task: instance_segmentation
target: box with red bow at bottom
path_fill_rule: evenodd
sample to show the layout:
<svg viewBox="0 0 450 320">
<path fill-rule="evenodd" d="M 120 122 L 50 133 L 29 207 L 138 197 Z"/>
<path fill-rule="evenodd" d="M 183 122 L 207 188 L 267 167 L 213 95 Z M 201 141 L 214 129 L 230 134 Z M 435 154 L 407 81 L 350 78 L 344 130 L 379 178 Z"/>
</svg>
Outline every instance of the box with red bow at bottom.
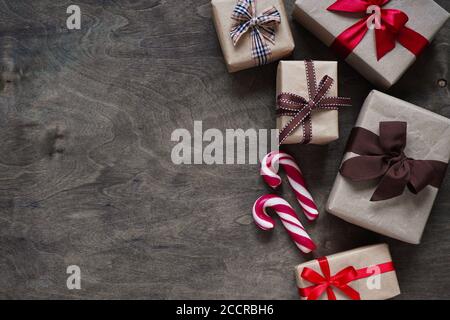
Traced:
<svg viewBox="0 0 450 320">
<path fill-rule="evenodd" d="M 410 1 L 400 0 L 296 0 L 294 11 L 295 19 L 319 38 L 324 43 L 329 46 L 371 82 L 381 88 L 387 88 L 393 85 L 413 63 L 418 55 L 425 49 L 445 23 L 449 16 L 448 12 L 431 0 Z"/>
<path fill-rule="evenodd" d="M 343 161 L 326 205 L 326 210 L 346 221 L 378 233 L 410 243 L 419 244 L 420 240 L 441 184 L 446 174 L 446 170 L 450 155 L 450 119 L 378 91 L 372 91 L 365 101 L 355 126 L 350 133 Z"/>
<path fill-rule="evenodd" d="M 380 244 L 360 248 L 324 257 L 301 264 L 296 267 L 295 271 L 298 289 L 301 298 L 309 300 L 382 300 L 391 298 L 400 294 L 400 291 L 393 263 L 387 244 Z"/>
</svg>

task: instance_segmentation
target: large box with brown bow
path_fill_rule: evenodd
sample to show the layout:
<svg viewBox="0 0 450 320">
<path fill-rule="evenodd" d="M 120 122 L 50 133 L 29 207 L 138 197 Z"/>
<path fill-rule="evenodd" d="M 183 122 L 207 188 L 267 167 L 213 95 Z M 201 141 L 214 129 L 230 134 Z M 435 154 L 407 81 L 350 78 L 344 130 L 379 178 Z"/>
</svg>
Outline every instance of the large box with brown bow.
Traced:
<svg viewBox="0 0 450 320">
<path fill-rule="evenodd" d="M 381 300 L 392 298 L 400 294 L 400 291 L 394 266 L 387 244 L 380 244 L 378 245 L 367 246 L 331 255 L 301 264 L 295 268 L 295 275 L 300 296 L 302 299 L 313 300 Z"/>
<path fill-rule="evenodd" d="M 380 92 L 372 91 L 367 98 L 362 108 L 356 124 L 350 135 L 342 164 L 329 197 L 326 207 L 327 211 L 351 223 L 396 239 L 415 244 L 419 243 L 425 226 L 440 186 L 446 174 L 446 169 L 450 156 L 450 119 Z"/>
<path fill-rule="evenodd" d="M 295 5 L 294 16 L 298 22 L 315 34 L 321 41 L 332 48 L 351 65 L 370 81 L 381 88 L 387 88 L 394 84 L 414 62 L 419 54 L 431 41 L 450 15 L 432 0 L 409 1 L 399 0 L 356 0 L 352 1 L 342 0 L 297 0 Z"/>
<path fill-rule="evenodd" d="M 228 71 L 233 72 L 269 63 L 280 59 L 291 54 L 295 47 L 288 20 L 283 0 L 212 0 L 212 15 L 219 40 L 221 46 Z"/>
</svg>

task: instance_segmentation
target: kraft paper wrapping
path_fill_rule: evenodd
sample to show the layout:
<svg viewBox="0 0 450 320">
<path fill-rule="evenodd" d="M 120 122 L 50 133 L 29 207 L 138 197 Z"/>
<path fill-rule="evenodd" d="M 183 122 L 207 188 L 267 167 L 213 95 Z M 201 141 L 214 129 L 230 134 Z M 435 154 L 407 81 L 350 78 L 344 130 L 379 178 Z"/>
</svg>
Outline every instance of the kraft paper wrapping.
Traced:
<svg viewBox="0 0 450 320">
<path fill-rule="evenodd" d="M 293 93 L 302 96 L 309 101 L 305 65 L 304 61 L 280 61 L 278 66 L 277 79 L 277 95 L 283 92 Z M 312 113 L 312 137 L 311 144 L 326 144 L 339 138 L 338 117 L 338 110 L 314 110 Z M 338 79 L 337 62 L 333 61 L 314 61 L 317 83 L 326 75 L 334 79 L 334 84 L 326 96 L 338 96 Z M 282 144 L 295 144 L 303 141 L 303 126 L 300 126 L 290 134 Z M 277 117 L 277 129 L 282 129 L 289 121 L 292 117 L 287 116 Z"/>
<path fill-rule="evenodd" d="M 234 8 L 238 0 L 211 0 L 212 7 L 213 19 L 228 71 L 234 72 L 249 68 L 256 66 L 251 54 L 251 42 L 250 31 L 243 35 L 235 47 L 230 36 L 230 31 L 232 26 L 235 22 L 231 17 Z M 275 44 L 271 44 L 268 40 L 267 42 L 272 52 L 272 62 L 280 59 L 291 54 L 295 47 L 283 1 L 284 0 L 256 0 L 256 11 L 258 16 L 266 9 L 273 6 L 280 12 L 281 18 L 281 23 L 276 27 Z"/>
<path fill-rule="evenodd" d="M 412 193 L 406 188 L 402 195 L 388 200 L 371 202 L 370 199 L 379 181 L 377 180 L 366 182 L 353 182 L 338 174 L 326 206 L 327 211 L 351 223 L 393 238 L 413 244 L 419 244 L 427 220 L 438 192 L 437 188 L 428 186 L 416 195 Z M 409 103 L 374 90 L 368 96 L 361 110 L 356 126 L 362 127 L 379 135 L 379 121 L 407 121 L 407 138 L 405 152 L 406 156 L 419 160 L 435 160 L 448 162 L 450 157 L 450 120 L 432 112 Z M 353 153 L 346 153 L 343 161 L 355 156 Z"/>
<path fill-rule="evenodd" d="M 348 266 L 352 266 L 356 269 L 365 268 L 392 261 L 388 246 L 385 244 L 367 246 L 356 249 L 327 256 L 330 267 L 331 275 L 335 274 Z M 395 270 L 367 278 L 357 280 L 349 283 L 349 286 L 356 290 L 360 293 L 361 300 L 385 300 L 396 296 L 400 294 L 400 290 Z M 298 287 L 303 288 L 311 286 L 313 284 L 301 278 L 302 269 L 307 267 L 312 269 L 322 275 L 322 272 L 316 259 L 296 266 L 295 272 Z M 350 299 L 338 289 L 333 289 L 338 300 L 347 300 Z M 327 300 L 327 295 L 325 292 L 320 298 L 320 300 Z"/>
<path fill-rule="evenodd" d="M 347 58 L 346 61 L 362 74 L 368 80 L 377 86 L 386 89 L 393 85 L 413 63 L 416 59 L 415 55 L 398 43 L 395 48 L 379 61 L 377 60 L 374 34 L 375 30 L 369 30 L 361 42 Z M 326 10 L 336 0 L 297 0 L 295 5 L 294 14 L 295 19 L 327 45 L 331 45 L 337 36 L 360 19 L 361 15 L 357 14 L 339 13 Z M 448 19 L 450 14 L 432 0 L 416 0 L 412 1 L 392 0 L 382 8 L 398 9 L 408 14 L 409 20 L 406 25 L 422 35 L 431 42 L 435 35 Z"/>
</svg>

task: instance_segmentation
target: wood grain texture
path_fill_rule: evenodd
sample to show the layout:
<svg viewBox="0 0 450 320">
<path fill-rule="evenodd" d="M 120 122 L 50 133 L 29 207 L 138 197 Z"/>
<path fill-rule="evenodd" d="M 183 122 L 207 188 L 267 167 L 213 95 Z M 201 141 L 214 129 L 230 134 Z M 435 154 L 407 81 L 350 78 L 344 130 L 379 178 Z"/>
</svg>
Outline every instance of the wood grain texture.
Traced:
<svg viewBox="0 0 450 320">
<path fill-rule="evenodd" d="M 268 190 L 258 175 L 258 165 L 173 165 L 170 159 L 173 144 L 169 137 L 175 128 L 192 129 L 194 120 L 203 120 L 203 128 L 272 128 L 275 123 L 274 105 L 276 64 L 232 74 L 227 73 L 213 25 L 209 0 L 36 0 L 0 1 L 0 298 L 69 298 L 179 299 L 202 298 L 297 299 L 293 270 L 294 266 L 313 257 L 300 254 L 280 224 L 271 234 L 259 231 L 252 222 L 250 212 L 255 199 Z M 316 223 L 308 225 L 308 230 L 319 246 L 315 257 L 380 242 L 389 242 L 397 269 L 402 294 L 398 298 L 450 299 L 450 181 L 447 177 L 431 215 L 421 246 L 408 245 L 356 227 L 326 213 Z M 373 86 L 342 61 L 339 65 L 340 94 L 353 97 L 354 107 L 340 112 L 340 140 L 327 146 L 292 146 L 287 149 L 296 155 L 322 212 L 337 171 L 346 140 L 361 105 Z M 448 80 L 450 32 L 448 23 L 431 45 L 402 79 L 388 93 L 449 117 L 450 111 L 448 86 L 438 86 L 439 79 Z M 296 45 L 293 59 L 336 60 L 334 54 L 304 28 L 290 21 Z M 80 5 L 82 12 L 82 30 L 68 31 L 65 24 L 67 6 L 73 3 Z M 67 290 L 66 285 L 66 267 L 73 264 L 80 266 L 82 273 L 82 290 Z M 293 195 L 286 187 L 283 194 L 290 203 L 296 203 Z M 440 5 L 450 11 L 450 0 L 436 0 Z M 289 13 L 293 8 L 293 0 L 285 0 Z"/>
</svg>

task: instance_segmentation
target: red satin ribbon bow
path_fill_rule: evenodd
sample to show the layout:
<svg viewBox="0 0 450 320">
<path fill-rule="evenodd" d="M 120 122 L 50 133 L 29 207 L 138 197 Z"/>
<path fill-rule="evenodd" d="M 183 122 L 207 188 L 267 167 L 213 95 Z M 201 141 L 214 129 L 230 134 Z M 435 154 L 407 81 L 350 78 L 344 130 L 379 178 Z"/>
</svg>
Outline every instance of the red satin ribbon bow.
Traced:
<svg viewBox="0 0 450 320">
<path fill-rule="evenodd" d="M 326 291 L 329 300 L 336 300 L 336 297 L 332 287 L 334 287 L 340 290 L 352 300 L 360 300 L 360 296 L 358 292 L 349 286 L 348 283 L 358 279 L 358 274 L 354 267 L 350 266 L 343 269 L 331 277 L 329 264 L 326 257 L 318 258 L 319 265 L 322 272 L 323 276 L 309 268 L 305 267 L 302 272 L 301 277 L 310 282 L 315 284 L 316 286 L 300 289 L 300 295 L 307 297 L 308 300 L 316 300 Z"/>
<path fill-rule="evenodd" d="M 381 274 L 393 271 L 395 270 L 392 261 L 383 263 L 377 265 L 356 270 L 353 266 L 349 266 L 341 270 L 331 277 L 331 275 L 329 263 L 326 257 L 317 259 L 323 276 L 312 269 L 305 267 L 300 276 L 307 281 L 313 283 L 313 285 L 305 288 L 299 288 L 299 292 L 300 296 L 305 297 L 309 300 L 317 300 L 325 291 L 327 292 L 328 300 L 336 300 L 336 296 L 332 288 L 338 289 L 348 297 L 353 300 L 361 300 L 360 293 L 348 285 L 350 282 L 372 276 L 375 274 Z"/>
<path fill-rule="evenodd" d="M 338 54 L 346 58 L 362 40 L 369 29 L 368 25 L 373 21 L 378 19 L 377 15 L 379 15 L 380 28 L 375 28 L 376 51 L 378 61 L 395 48 L 396 40 L 416 56 L 418 56 L 429 43 L 427 39 L 420 34 L 405 26 L 409 19 L 405 12 L 395 9 L 383 9 L 381 8 L 391 0 L 338 0 L 327 9 L 331 11 L 353 13 L 362 13 L 367 15 L 344 31 L 333 42 L 332 47 Z M 369 12 L 373 7 L 375 13 Z"/>
</svg>

